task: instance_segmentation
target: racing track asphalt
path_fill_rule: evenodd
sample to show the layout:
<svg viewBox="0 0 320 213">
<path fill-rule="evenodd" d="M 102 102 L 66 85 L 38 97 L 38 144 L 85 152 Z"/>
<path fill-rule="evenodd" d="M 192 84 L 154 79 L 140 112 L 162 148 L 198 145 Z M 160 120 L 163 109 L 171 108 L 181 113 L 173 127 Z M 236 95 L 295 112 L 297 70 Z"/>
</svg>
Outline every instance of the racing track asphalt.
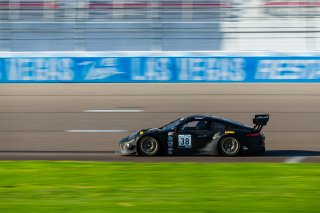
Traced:
<svg viewBox="0 0 320 213">
<path fill-rule="evenodd" d="M 0 159 L 6 160 L 21 159 L 62 160 L 78 160 L 152 162 L 289 162 L 320 162 L 320 84 L 0 84 Z M 253 116 L 258 113 L 270 113 L 270 121 L 264 132 L 267 138 L 267 152 L 265 156 L 249 156 L 230 158 L 214 156 L 166 157 L 147 158 L 143 157 L 126 157 L 117 155 L 113 152 L 118 150 L 117 141 L 132 131 L 148 127 L 158 127 L 184 115 L 201 114 L 213 114 L 233 119 L 251 125 Z"/>
</svg>

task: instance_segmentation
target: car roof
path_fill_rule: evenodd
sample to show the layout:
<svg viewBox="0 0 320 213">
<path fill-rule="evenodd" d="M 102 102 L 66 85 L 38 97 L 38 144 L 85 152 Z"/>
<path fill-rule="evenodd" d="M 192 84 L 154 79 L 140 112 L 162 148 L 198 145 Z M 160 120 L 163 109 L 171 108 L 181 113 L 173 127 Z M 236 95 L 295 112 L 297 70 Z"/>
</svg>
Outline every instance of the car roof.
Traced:
<svg viewBox="0 0 320 213">
<path fill-rule="evenodd" d="M 210 116 L 199 114 L 194 114 L 196 115 L 190 115 L 183 118 L 186 120 L 199 119 L 210 118 Z"/>
<path fill-rule="evenodd" d="M 240 126 L 247 126 L 244 124 L 240 123 L 240 122 L 225 118 L 217 116 L 211 115 L 195 114 L 196 115 L 192 115 L 184 117 L 185 120 L 200 119 L 207 119 L 216 120 L 232 124 Z"/>
</svg>

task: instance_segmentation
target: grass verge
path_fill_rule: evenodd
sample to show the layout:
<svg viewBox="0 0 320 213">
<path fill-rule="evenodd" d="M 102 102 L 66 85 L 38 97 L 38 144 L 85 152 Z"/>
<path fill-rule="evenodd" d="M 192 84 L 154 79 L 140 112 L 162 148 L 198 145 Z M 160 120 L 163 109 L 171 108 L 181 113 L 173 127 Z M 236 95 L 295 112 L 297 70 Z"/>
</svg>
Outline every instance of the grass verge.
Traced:
<svg viewBox="0 0 320 213">
<path fill-rule="evenodd" d="M 101 212 L 219 212 L 239 212 L 243 213 L 258 212 L 286 213 L 301 212 L 318 212 L 320 208 L 320 166 L 316 164 L 203 164 L 177 163 L 149 163 L 145 164 L 137 163 L 110 163 L 88 162 L 62 162 L 40 161 L 0 161 L 0 212 Z"/>
</svg>

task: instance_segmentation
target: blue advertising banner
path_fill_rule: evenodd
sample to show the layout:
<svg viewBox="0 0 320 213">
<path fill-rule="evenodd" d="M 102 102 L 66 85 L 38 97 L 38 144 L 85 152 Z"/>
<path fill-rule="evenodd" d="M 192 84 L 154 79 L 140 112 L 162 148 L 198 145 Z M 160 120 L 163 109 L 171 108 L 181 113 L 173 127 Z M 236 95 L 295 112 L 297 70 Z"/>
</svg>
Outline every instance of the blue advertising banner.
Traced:
<svg viewBox="0 0 320 213">
<path fill-rule="evenodd" d="M 320 82 L 320 57 L 316 56 L 312 57 L 302 56 L 291 57 L 273 56 L 246 56 L 248 57 L 236 56 L 192 57 L 173 57 L 168 57 L 0 57 L 0 82 L 3 83 L 54 83 L 58 82 L 83 83 L 110 83 L 123 82 L 127 83 L 142 82 L 164 82 L 168 83 L 183 82 Z"/>
</svg>

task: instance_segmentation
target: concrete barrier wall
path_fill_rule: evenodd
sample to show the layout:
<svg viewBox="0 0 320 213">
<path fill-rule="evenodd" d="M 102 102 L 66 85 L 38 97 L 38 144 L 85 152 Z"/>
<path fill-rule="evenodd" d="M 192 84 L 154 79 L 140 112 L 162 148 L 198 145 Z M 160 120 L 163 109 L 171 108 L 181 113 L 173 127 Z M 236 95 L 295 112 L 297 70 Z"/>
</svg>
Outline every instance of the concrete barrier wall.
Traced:
<svg viewBox="0 0 320 213">
<path fill-rule="evenodd" d="M 0 54 L 0 82 L 3 83 L 53 83 L 66 82 L 75 83 L 79 82 L 84 83 L 119 83 L 123 82 L 130 83 L 148 82 L 157 83 L 164 82 L 168 83 L 187 82 L 320 82 L 320 55 L 296 55 L 276 54 L 272 55 L 260 54 L 251 54 L 213 53 L 208 52 L 204 53 L 171 53 L 166 52 L 154 53 L 143 52 L 139 53 L 106 53 L 92 54 L 88 53 L 80 54 L 57 53 L 53 54 L 26 53 L 20 54 L 4 53 Z"/>
</svg>

